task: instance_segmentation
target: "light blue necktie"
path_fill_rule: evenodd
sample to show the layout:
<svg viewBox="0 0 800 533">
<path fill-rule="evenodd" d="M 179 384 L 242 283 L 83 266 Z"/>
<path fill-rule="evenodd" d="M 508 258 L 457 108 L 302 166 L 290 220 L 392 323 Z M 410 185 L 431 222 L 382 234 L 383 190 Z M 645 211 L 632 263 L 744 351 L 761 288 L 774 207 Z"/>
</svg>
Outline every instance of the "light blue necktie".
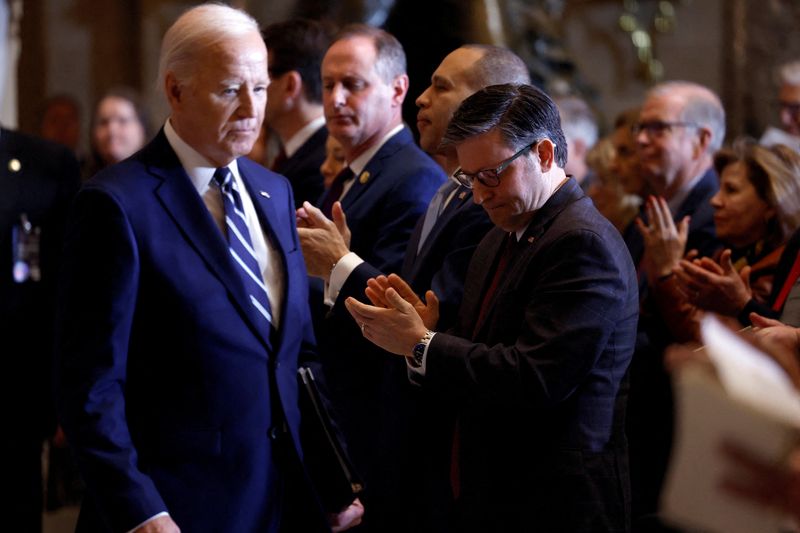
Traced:
<svg viewBox="0 0 800 533">
<path fill-rule="evenodd" d="M 217 169 L 214 174 L 214 178 L 222 193 L 229 246 L 229 250 L 237 266 L 252 304 L 270 326 L 272 322 L 271 308 L 266 289 L 251 241 L 241 198 L 237 185 L 229 168 L 223 167 Z"/>
<path fill-rule="evenodd" d="M 430 203 L 426 212 L 418 244 L 418 253 L 422 248 L 436 221 L 442 212 L 445 206 L 445 201 L 449 196 L 459 185 L 452 180 L 448 179 L 437 191 Z"/>
</svg>

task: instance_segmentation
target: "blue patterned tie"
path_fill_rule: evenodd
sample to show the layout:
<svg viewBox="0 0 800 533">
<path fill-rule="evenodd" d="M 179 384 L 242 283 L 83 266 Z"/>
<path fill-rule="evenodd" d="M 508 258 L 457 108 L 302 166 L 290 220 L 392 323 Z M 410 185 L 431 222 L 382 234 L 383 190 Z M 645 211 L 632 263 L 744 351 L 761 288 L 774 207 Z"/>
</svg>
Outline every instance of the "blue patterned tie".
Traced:
<svg viewBox="0 0 800 533">
<path fill-rule="evenodd" d="M 217 168 L 214 174 L 214 179 L 218 185 L 222 194 L 230 253 L 238 267 L 251 302 L 258 312 L 270 325 L 272 322 L 271 308 L 267 294 L 267 290 L 252 245 L 241 198 L 238 188 L 229 167 Z"/>
</svg>

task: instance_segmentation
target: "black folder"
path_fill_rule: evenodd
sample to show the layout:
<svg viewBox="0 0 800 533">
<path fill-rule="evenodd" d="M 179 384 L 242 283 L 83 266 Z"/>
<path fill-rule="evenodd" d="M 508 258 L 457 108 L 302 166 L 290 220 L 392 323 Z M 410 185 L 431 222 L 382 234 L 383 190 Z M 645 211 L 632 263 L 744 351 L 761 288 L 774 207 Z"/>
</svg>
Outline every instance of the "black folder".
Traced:
<svg viewBox="0 0 800 533">
<path fill-rule="evenodd" d="M 323 401 L 312 371 L 307 367 L 299 367 L 298 372 L 300 387 L 301 437 L 304 450 L 304 461 L 315 489 L 326 512 L 337 513 L 349 506 L 363 489 L 363 484 L 353 467 L 345 451 Z"/>
</svg>

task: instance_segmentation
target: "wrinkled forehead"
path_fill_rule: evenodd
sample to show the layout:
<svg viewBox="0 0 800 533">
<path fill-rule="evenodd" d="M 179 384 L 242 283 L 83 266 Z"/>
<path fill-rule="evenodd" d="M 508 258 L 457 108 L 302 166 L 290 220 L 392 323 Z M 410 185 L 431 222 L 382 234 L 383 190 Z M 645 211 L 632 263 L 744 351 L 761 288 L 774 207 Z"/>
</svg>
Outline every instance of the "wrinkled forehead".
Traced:
<svg viewBox="0 0 800 533">
<path fill-rule="evenodd" d="M 371 38 L 363 36 L 353 36 L 336 41 L 328 50 L 323 58 L 322 67 L 323 76 L 327 74 L 351 73 L 363 75 L 374 72 L 377 53 L 374 43 Z"/>
<path fill-rule="evenodd" d="M 677 120 L 680 118 L 686 103 L 686 99 L 681 95 L 674 93 L 660 93 L 649 96 L 645 101 L 641 109 L 640 118 L 642 122 L 650 120 L 660 120 L 664 121 Z"/>
</svg>

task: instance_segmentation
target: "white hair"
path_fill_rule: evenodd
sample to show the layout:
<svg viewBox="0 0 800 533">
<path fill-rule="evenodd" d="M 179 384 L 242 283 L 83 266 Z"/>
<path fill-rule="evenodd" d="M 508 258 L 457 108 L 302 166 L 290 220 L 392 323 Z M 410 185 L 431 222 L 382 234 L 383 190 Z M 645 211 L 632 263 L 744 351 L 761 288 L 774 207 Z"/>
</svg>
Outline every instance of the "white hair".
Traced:
<svg viewBox="0 0 800 533">
<path fill-rule="evenodd" d="M 725 111 L 719 98 L 713 91 L 702 85 L 687 81 L 668 81 L 655 86 L 647 93 L 647 97 L 656 96 L 677 96 L 683 99 L 685 103 L 680 115 L 681 120 L 697 124 L 707 129 L 712 133 L 707 152 L 712 154 L 721 148 L 725 135 Z"/>
<path fill-rule="evenodd" d="M 595 116 L 588 104 L 582 99 L 576 96 L 564 96 L 560 97 L 555 97 L 554 101 L 559 111 L 562 129 L 567 141 L 574 144 L 575 140 L 582 140 L 587 150 L 596 144 L 598 137 L 598 125 L 596 121 Z"/>
<path fill-rule="evenodd" d="M 795 60 L 781 65 L 779 69 L 779 76 L 782 84 L 794 86 L 800 86 L 800 60 Z"/>
<path fill-rule="evenodd" d="M 171 72 L 179 80 L 188 80 L 192 75 L 197 61 L 208 47 L 220 42 L 241 37 L 253 32 L 260 33 L 258 23 L 250 15 L 243 11 L 226 5 L 214 3 L 206 3 L 187 10 L 179 17 L 167 31 L 163 38 L 159 60 L 158 83 L 159 87 L 163 86 L 167 73 Z"/>
</svg>

